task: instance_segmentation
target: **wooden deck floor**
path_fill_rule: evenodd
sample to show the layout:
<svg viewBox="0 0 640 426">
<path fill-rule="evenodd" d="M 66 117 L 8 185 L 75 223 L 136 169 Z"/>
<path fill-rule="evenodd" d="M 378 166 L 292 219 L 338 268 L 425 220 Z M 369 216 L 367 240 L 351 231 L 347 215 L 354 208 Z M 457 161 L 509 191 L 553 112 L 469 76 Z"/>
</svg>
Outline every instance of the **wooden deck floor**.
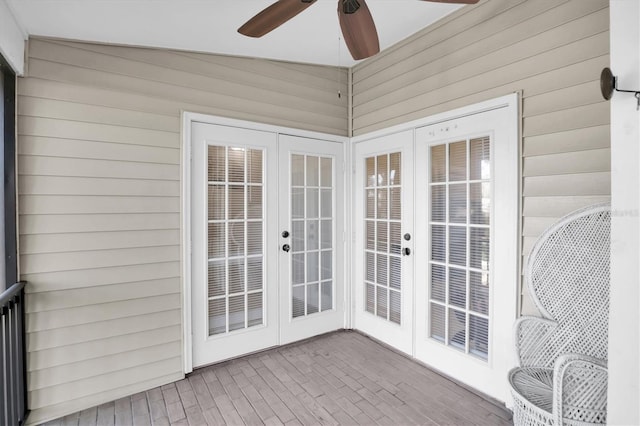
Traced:
<svg viewBox="0 0 640 426">
<path fill-rule="evenodd" d="M 511 424 L 511 414 L 428 369 L 358 333 L 343 331 L 322 336 L 297 344 L 278 348 L 197 370 L 186 379 L 96 407 L 47 423 L 52 426 L 73 425 L 281 425 L 339 424 L 344 425 L 469 425 L 473 424 L 492 425 Z"/>
</svg>

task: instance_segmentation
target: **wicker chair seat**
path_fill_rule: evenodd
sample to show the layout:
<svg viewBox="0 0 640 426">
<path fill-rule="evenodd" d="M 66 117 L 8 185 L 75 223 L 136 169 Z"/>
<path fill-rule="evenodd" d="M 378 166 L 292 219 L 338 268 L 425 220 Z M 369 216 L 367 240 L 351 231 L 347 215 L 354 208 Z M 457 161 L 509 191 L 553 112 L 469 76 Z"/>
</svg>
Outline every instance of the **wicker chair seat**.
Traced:
<svg viewBox="0 0 640 426">
<path fill-rule="evenodd" d="M 514 402 L 518 409 L 514 410 L 514 424 L 521 425 L 529 424 L 544 425 L 553 425 L 553 416 L 552 412 L 553 400 L 553 369 L 549 368 L 519 368 L 511 370 L 509 377 Z M 534 421 L 526 420 L 533 418 L 537 419 Z M 521 418 L 515 418 L 518 414 Z M 526 413 L 526 417 L 521 415 Z"/>
</svg>

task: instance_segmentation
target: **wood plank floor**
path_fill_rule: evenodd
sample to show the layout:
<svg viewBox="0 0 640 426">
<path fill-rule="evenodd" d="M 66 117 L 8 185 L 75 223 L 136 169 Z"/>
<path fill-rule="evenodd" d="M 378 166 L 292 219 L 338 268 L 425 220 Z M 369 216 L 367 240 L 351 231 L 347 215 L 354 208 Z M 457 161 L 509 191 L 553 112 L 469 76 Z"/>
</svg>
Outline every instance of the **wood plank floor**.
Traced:
<svg viewBox="0 0 640 426">
<path fill-rule="evenodd" d="M 49 422 L 47 426 L 78 425 L 275 425 L 418 425 L 503 425 L 512 423 L 510 412 L 493 404 L 413 361 L 356 332 L 342 331 L 321 336 L 296 344 L 270 350 L 197 370 L 186 379 L 115 401 Z"/>
</svg>

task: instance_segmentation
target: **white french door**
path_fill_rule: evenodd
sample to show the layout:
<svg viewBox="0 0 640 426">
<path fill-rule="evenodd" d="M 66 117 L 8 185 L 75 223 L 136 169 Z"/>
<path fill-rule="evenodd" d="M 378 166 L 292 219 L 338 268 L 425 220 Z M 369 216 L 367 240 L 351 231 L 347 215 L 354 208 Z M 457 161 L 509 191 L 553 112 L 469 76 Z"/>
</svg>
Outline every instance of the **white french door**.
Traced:
<svg viewBox="0 0 640 426">
<path fill-rule="evenodd" d="M 356 305 L 354 319 L 356 328 L 408 354 L 412 354 L 413 316 L 413 178 L 413 131 L 405 131 L 356 144 L 354 156 L 356 174 L 354 181 L 356 198 L 354 202 L 355 249 L 354 279 Z"/>
<path fill-rule="evenodd" d="M 273 231 L 277 225 L 277 198 L 267 195 L 274 193 L 268 189 L 277 185 L 277 134 L 212 124 L 192 123 L 191 196 L 192 327 L 193 365 L 200 366 L 248 353 L 278 344 L 277 252 L 268 249 L 278 243 Z"/>
<path fill-rule="evenodd" d="M 343 279 L 344 245 L 343 144 L 286 135 L 280 135 L 279 150 L 280 178 L 279 183 L 280 203 L 279 216 L 280 308 L 281 344 L 287 343 L 344 327 L 344 298 Z"/>
<path fill-rule="evenodd" d="M 511 330 L 516 316 L 517 248 L 517 144 L 509 138 L 512 125 L 506 107 L 416 129 L 416 162 L 423 166 L 416 168 L 416 244 L 416 313 L 415 358 L 501 401 L 507 401 L 506 374 L 513 363 Z"/>
<path fill-rule="evenodd" d="M 273 132 L 194 122 L 191 127 L 191 293 L 193 366 L 197 367 L 344 327 L 343 247 L 344 217 L 343 143 L 284 135 Z"/>
</svg>

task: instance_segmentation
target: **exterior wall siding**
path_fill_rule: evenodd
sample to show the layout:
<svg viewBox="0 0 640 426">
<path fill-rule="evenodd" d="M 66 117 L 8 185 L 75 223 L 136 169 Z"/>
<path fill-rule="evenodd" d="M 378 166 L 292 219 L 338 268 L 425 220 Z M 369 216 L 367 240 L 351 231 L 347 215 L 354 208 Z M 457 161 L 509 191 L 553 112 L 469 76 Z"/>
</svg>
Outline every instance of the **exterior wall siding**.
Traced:
<svg viewBox="0 0 640 426">
<path fill-rule="evenodd" d="M 337 92 L 347 93 L 347 71 L 342 69 L 233 57 L 31 38 L 29 45 L 26 76 L 18 81 L 18 141 L 20 270 L 22 279 L 28 280 L 26 306 L 30 423 L 37 423 L 182 378 L 181 248 L 180 244 L 181 110 L 190 111 L 342 135 L 347 135 L 347 98 L 338 99 Z"/>
<path fill-rule="evenodd" d="M 523 266 L 534 242 L 544 229 L 566 213 L 586 205 L 610 200 L 610 154 L 609 103 L 602 99 L 599 89 L 600 70 L 609 65 L 609 0 L 485 0 L 474 6 L 464 7 L 428 28 L 353 68 L 353 134 L 358 135 L 518 91 L 522 94 L 521 235 L 521 256 Z M 522 287 L 521 314 L 537 313 L 526 289 Z"/>
</svg>

